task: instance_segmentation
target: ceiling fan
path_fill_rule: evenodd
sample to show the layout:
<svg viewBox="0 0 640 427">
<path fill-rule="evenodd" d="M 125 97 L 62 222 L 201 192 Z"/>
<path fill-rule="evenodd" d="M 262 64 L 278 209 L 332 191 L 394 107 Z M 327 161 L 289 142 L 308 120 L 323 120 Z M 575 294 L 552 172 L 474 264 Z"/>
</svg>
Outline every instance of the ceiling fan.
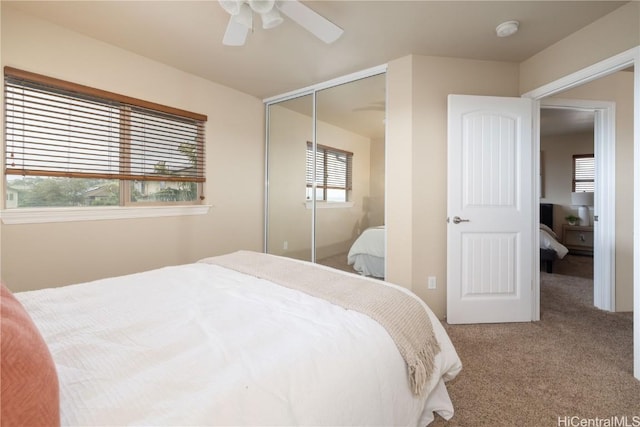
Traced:
<svg viewBox="0 0 640 427">
<path fill-rule="evenodd" d="M 284 21 L 280 12 L 288 17 L 327 44 L 333 43 L 343 34 L 342 29 L 297 0 L 218 0 L 223 9 L 231 15 L 223 40 L 223 45 L 234 46 L 244 46 L 248 32 L 253 28 L 253 12 L 260 14 L 263 29 L 272 29 Z"/>
</svg>

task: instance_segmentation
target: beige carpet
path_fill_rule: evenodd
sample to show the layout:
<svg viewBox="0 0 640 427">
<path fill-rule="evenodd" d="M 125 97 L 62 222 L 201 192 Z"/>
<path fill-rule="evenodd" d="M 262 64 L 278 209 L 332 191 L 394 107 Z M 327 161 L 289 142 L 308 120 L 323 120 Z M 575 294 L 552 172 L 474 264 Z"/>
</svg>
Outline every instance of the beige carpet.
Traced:
<svg viewBox="0 0 640 427">
<path fill-rule="evenodd" d="M 437 416 L 432 426 L 507 426 L 532 427 L 570 425 L 599 418 L 603 427 L 602 419 L 616 417 L 621 426 L 640 426 L 640 382 L 633 377 L 632 313 L 608 313 L 593 308 L 593 257 L 569 255 L 554 263 L 554 274 L 541 273 L 541 321 L 533 323 L 470 325 L 452 325 L 444 324 L 463 362 L 463 370 L 457 378 L 447 385 L 455 410 L 455 416 L 448 422 Z M 346 264 L 346 253 L 322 260 L 318 263 L 353 272 Z"/>
<path fill-rule="evenodd" d="M 592 307 L 592 279 L 561 274 L 541 273 L 541 321 L 532 323 L 472 325 L 445 325 L 464 365 L 462 373 L 447 386 L 456 411 L 453 419 L 447 422 L 437 416 L 433 426 L 529 426 L 594 425 L 598 424 L 568 424 L 584 420 L 617 417 L 629 424 L 599 424 L 604 425 L 640 425 L 640 382 L 633 377 L 632 313 L 607 313 Z M 589 262 L 585 257 L 578 257 L 570 263 Z"/>
<path fill-rule="evenodd" d="M 555 274 L 566 275 L 593 279 L 593 258 L 594 257 L 568 254 L 563 259 L 554 261 L 553 272 Z"/>
</svg>

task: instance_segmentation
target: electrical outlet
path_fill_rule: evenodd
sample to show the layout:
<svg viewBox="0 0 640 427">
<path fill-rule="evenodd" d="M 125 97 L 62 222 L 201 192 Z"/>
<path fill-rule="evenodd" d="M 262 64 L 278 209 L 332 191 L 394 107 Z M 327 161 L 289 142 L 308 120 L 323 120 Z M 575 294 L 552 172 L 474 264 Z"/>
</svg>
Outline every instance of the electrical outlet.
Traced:
<svg viewBox="0 0 640 427">
<path fill-rule="evenodd" d="M 283 250 L 288 250 L 288 241 L 284 241 L 283 246 Z"/>
<path fill-rule="evenodd" d="M 436 289 L 436 277 L 434 276 L 429 276 L 428 279 L 428 289 Z"/>
</svg>

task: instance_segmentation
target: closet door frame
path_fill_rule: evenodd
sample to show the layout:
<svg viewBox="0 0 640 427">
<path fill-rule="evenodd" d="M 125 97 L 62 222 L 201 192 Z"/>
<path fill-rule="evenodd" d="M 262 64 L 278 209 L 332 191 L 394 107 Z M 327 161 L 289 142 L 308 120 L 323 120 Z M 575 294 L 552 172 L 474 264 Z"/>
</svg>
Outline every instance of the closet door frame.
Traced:
<svg viewBox="0 0 640 427">
<path fill-rule="evenodd" d="M 315 153 L 317 147 L 316 126 L 316 100 L 317 92 L 334 87 L 377 75 L 384 74 L 387 72 L 387 64 L 384 64 L 340 77 L 327 81 L 262 100 L 265 105 L 265 152 L 264 205 L 263 252 L 267 253 L 269 237 L 268 231 L 269 227 L 269 151 L 270 117 L 269 110 L 271 106 L 285 101 L 304 96 L 312 95 L 312 139 L 313 149 Z M 316 263 L 316 243 L 315 239 L 316 231 L 316 198 L 315 179 L 312 191 L 311 233 L 311 261 Z"/>
</svg>

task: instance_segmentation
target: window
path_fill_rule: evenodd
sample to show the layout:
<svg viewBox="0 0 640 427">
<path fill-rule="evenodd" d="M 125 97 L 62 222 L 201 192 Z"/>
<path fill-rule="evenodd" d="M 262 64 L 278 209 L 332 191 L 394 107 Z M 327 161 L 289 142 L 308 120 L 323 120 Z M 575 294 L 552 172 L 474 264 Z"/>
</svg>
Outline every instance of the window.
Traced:
<svg viewBox="0 0 640 427">
<path fill-rule="evenodd" d="M 573 192 L 594 192 L 595 164 L 593 154 L 573 155 Z"/>
<path fill-rule="evenodd" d="M 204 116 L 6 67 L 5 72 L 5 177 L 11 188 L 20 190 L 17 207 L 90 206 L 113 206 L 151 204 L 197 204 L 203 199 L 204 165 Z"/>
<path fill-rule="evenodd" d="M 346 151 L 326 146 L 317 145 L 315 158 L 316 200 L 330 202 L 347 202 L 349 198 L 349 192 L 352 188 L 352 163 L 353 153 Z M 313 144 L 307 141 L 306 162 L 306 199 L 311 201 L 313 192 L 313 173 L 314 167 Z"/>
</svg>

